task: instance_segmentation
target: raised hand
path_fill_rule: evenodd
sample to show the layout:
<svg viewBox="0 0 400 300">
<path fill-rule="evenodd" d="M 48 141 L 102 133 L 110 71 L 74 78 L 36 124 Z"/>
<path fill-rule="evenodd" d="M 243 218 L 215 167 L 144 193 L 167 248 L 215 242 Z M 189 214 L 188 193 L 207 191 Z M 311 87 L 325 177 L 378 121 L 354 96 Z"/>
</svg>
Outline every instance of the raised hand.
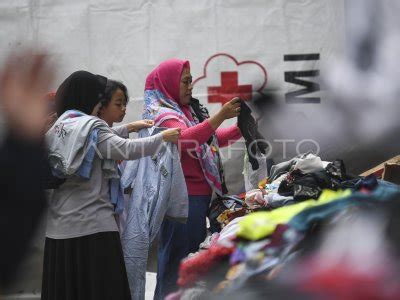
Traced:
<svg viewBox="0 0 400 300">
<path fill-rule="evenodd" d="M 48 103 L 45 98 L 54 77 L 54 67 L 48 63 L 48 56 L 42 52 L 37 52 L 30 50 L 26 50 L 16 54 L 11 55 L 6 61 L 0 72 L 0 106 L 10 131 L 23 138 L 34 139 L 40 138 L 43 134 L 47 119 L 48 107 Z"/>
</svg>

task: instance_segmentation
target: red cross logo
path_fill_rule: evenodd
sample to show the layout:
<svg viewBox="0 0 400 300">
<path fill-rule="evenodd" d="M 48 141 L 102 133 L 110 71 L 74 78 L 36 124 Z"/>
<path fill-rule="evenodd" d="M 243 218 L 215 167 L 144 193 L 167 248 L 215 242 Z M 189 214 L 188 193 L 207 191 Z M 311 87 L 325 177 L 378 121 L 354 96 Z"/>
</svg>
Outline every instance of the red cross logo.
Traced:
<svg viewBox="0 0 400 300">
<path fill-rule="evenodd" d="M 203 74 L 193 81 L 193 86 L 198 86 L 205 89 L 202 93 L 207 94 L 207 98 L 202 101 L 212 103 L 219 103 L 224 104 L 235 97 L 239 97 L 247 101 L 251 101 L 254 93 L 262 93 L 267 83 L 267 72 L 263 65 L 255 61 L 249 60 L 243 61 L 239 61 L 234 57 L 226 53 L 218 53 L 208 58 L 203 67 Z M 220 86 L 215 86 L 215 81 L 207 80 L 207 73 L 210 69 L 213 74 L 220 74 Z M 239 72 L 240 76 L 241 82 L 246 82 L 246 84 L 239 85 Z"/>
<path fill-rule="evenodd" d="M 238 72 L 234 71 L 235 72 L 221 72 L 221 86 L 218 87 L 214 86 L 208 87 L 208 103 L 220 103 L 223 105 L 234 97 L 239 97 L 245 101 L 251 100 L 252 94 L 252 85 L 238 85 Z"/>
</svg>

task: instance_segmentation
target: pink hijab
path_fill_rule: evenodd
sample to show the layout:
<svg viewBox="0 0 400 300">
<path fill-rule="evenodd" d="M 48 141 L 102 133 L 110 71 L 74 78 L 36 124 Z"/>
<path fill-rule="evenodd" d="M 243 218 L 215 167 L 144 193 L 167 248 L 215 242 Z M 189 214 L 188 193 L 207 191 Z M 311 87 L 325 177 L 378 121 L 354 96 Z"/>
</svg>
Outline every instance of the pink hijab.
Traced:
<svg viewBox="0 0 400 300">
<path fill-rule="evenodd" d="M 173 58 L 165 61 L 160 64 L 147 76 L 145 86 L 145 90 L 157 90 L 161 91 L 164 95 L 178 104 L 182 111 L 188 119 L 192 121 L 193 119 L 188 105 L 182 105 L 180 102 L 180 86 L 181 76 L 184 68 L 190 68 L 190 64 L 188 60 L 184 60 Z"/>
</svg>

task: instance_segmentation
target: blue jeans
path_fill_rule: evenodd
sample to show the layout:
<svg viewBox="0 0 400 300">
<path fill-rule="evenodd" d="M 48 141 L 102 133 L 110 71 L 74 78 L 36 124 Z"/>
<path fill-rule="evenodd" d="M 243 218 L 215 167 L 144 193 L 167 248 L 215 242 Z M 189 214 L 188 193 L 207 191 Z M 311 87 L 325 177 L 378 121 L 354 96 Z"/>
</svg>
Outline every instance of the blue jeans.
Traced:
<svg viewBox="0 0 400 300">
<path fill-rule="evenodd" d="M 207 211 L 211 200 L 211 196 L 189 196 L 189 213 L 187 223 L 183 224 L 178 222 L 165 219 L 162 224 L 159 236 L 158 253 L 157 284 L 154 299 L 164 299 L 168 294 L 177 290 L 178 288 L 176 283 L 178 278 L 178 272 L 180 261 L 190 253 L 197 251 L 201 242 L 203 242 L 206 236 L 206 221 Z"/>
</svg>

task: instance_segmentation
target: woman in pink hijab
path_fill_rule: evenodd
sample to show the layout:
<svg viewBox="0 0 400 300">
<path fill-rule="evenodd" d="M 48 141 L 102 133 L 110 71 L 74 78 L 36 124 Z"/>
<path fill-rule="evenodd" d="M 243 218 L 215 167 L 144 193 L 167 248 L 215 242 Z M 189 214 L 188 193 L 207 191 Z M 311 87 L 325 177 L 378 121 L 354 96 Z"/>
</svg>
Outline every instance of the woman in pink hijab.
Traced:
<svg viewBox="0 0 400 300">
<path fill-rule="evenodd" d="M 212 191 L 221 196 L 227 193 L 223 176 L 223 171 L 219 153 L 219 147 L 227 146 L 241 137 L 241 133 L 236 125 L 222 129 L 217 128 L 226 120 L 238 116 L 240 112 L 240 99 L 236 98 L 225 104 L 218 113 L 210 117 L 206 108 L 200 104 L 197 99 L 192 98 L 192 77 L 190 73 L 190 65 L 188 61 L 177 59 L 171 59 L 163 62 L 147 76 L 145 90 L 145 105 L 144 118 L 154 120 L 156 126 L 174 128 L 181 128 L 181 135 L 178 145 L 181 155 L 181 161 L 189 196 L 189 214 L 187 223 L 183 224 L 168 220 L 164 220 L 161 230 L 159 242 L 157 284 L 155 298 L 162 299 L 169 293 L 177 289 L 176 284 L 180 260 L 192 252 L 196 252 L 200 244 L 206 237 L 206 217 L 211 198 Z"/>
</svg>

